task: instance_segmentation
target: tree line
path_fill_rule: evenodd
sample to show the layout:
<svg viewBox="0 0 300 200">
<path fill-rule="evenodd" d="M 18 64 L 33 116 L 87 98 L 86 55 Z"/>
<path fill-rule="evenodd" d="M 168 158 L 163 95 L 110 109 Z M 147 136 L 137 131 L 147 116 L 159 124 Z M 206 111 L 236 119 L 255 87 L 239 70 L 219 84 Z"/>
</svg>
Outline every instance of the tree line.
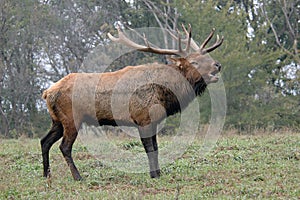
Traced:
<svg viewBox="0 0 300 200">
<path fill-rule="evenodd" d="M 255 129 L 264 129 L 272 131 L 283 128 L 299 130 L 300 118 L 300 77 L 299 34 L 300 0 L 274 0 L 270 1 L 262 0 L 234 0 L 230 1 L 194 0 L 187 1 L 181 0 L 67 0 L 63 1 L 57 0 L 1 0 L 0 5 L 0 135 L 6 137 L 17 137 L 23 134 L 32 137 L 43 135 L 49 127 L 50 121 L 45 105 L 41 98 L 42 91 L 67 74 L 78 71 L 88 53 L 98 46 L 107 43 L 107 32 L 115 32 L 115 24 L 122 24 L 125 28 L 156 27 L 168 29 L 173 32 L 182 24 L 191 24 L 193 28 L 193 37 L 195 41 L 202 41 L 214 26 L 218 32 L 225 37 L 224 45 L 212 55 L 223 64 L 223 68 L 221 73 L 225 84 L 227 99 L 227 113 L 225 127 L 250 132 Z M 210 116 L 210 104 L 209 93 L 199 99 L 201 106 L 201 119 L 208 124 Z M 128 56 L 124 58 L 129 64 L 134 64 L 137 57 L 142 55 L 135 55 L 134 58 Z"/>
</svg>

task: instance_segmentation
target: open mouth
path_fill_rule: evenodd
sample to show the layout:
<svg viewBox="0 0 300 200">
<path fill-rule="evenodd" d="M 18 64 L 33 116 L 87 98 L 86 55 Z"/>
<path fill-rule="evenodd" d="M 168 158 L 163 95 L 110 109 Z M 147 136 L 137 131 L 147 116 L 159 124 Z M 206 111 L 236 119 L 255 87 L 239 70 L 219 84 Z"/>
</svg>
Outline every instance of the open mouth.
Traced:
<svg viewBox="0 0 300 200">
<path fill-rule="evenodd" d="M 209 82 L 212 83 L 216 82 L 220 79 L 219 78 L 218 72 L 220 71 L 215 71 L 209 74 Z"/>
<path fill-rule="evenodd" d="M 214 76 L 220 72 L 219 70 L 216 70 L 212 72 L 211 71 L 210 75 Z"/>
</svg>

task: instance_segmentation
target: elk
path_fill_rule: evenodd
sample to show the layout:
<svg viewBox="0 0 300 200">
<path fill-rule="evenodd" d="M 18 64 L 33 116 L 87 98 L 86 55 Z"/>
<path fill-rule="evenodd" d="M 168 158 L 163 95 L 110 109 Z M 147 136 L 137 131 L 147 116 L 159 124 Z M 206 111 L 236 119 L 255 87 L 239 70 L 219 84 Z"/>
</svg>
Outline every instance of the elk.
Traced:
<svg viewBox="0 0 300 200">
<path fill-rule="evenodd" d="M 164 49 L 153 47 L 144 35 L 145 45 L 138 44 L 129 39 L 119 28 L 117 38 L 108 33 L 108 36 L 111 40 L 128 46 L 138 51 L 151 52 L 157 54 L 180 56 L 170 58 L 171 63 L 167 64 L 154 63 L 136 66 L 128 66 L 120 70 L 114 72 L 94 73 L 73 73 L 66 76 L 44 91 L 42 96 L 46 101 L 47 107 L 52 120 L 52 126 L 48 134 L 41 139 L 41 145 L 44 171 L 43 172 L 43 177 L 50 177 L 49 152 L 52 145 L 62 137 L 62 141 L 59 147 L 66 161 L 75 180 L 81 180 L 82 178 L 75 165 L 71 154 L 72 150 L 72 146 L 77 136 L 82 123 L 102 125 L 109 125 L 116 126 L 121 125 L 137 127 L 142 143 L 147 154 L 151 178 L 156 178 L 160 176 L 160 169 L 158 161 L 158 148 L 156 136 L 157 126 L 165 117 L 181 111 L 191 102 L 196 95 L 200 95 L 205 89 L 208 84 L 217 82 L 219 76 L 215 75 L 221 71 L 221 64 L 210 57 L 208 53 L 213 51 L 221 45 L 224 38 L 217 37 L 216 42 L 210 47 L 205 48 L 208 43 L 214 35 L 215 29 L 213 29 L 209 35 L 199 47 L 192 38 L 191 25 L 187 29 L 182 25 L 183 31 L 186 37 L 182 39 L 180 33 L 171 35 L 178 43 L 178 49 Z M 116 115 L 113 114 L 113 109 L 121 103 L 123 98 L 128 99 L 128 108 L 126 112 L 121 111 Z M 150 80 L 140 80 L 144 77 L 153 77 L 161 83 L 166 84 L 157 84 Z M 124 84 L 118 90 L 115 87 L 122 78 Z M 137 87 L 133 84 L 139 82 L 145 83 Z M 113 93 L 115 96 L 113 105 L 112 101 Z M 182 49 L 182 43 L 186 45 Z"/>
</svg>

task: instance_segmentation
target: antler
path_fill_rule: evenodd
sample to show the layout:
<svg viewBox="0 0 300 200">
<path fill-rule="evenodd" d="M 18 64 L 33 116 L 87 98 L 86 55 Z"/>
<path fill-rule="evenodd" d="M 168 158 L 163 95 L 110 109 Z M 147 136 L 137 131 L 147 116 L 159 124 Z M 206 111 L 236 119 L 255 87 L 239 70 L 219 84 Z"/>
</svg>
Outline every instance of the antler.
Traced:
<svg viewBox="0 0 300 200">
<path fill-rule="evenodd" d="M 191 26 L 189 23 L 188 29 L 188 31 L 182 23 L 182 28 L 184 32 L 186 35 L 185 39 L 182 40 L 180 33 L 178 29 L 177 30 L 178 35 L 176 36 L 172 33 L 169 30 L 169 33 L 174 39 L 178 41 L 178 50 L 174 49 L 163 49 L 157 48 L 150 46 L 149 42 L 145 35 L 143 36 L 144 38 L 145 45 L 141 45 L 134 42 L 128 38 L 126 36 L 121 30 L 118 26 L 117 28 L 119 36 L 118 38 L 117 38 L 108 33 L 108 36 L 112 41 L 120 43 L 133 48 L 139 51 L 157 53 L 155 54 L 177 55 L 184 57 L 187 56 L 190 49 L 191 48 L 200 53 L 204 55 L 205 54 L 210 52 L 214 50 L 221 45 L 224 39 L 224 37 L 220 38 L 219 40 L 219 35 L 217 35 L 217 39 L 214 45 L 210 47 L 206 48 L 205 47 L 214 35 L 215 29 L 212 29 L 211 33 L 209 35 L 204 41 L 200 47 L 196 44 L 196 43 L 192 38 L 191 30 Z M 186 48 L 182 49 L 181 41 L 182 43 L 182 41 L 186 44 Z"/>
<path fill-rule="evenodd" d="M 210 47 L 206 48 L 205 47 L 209 41 L 210 41 L 214 34 L 215 30 L 215 28 L 213 28 L 211 32 L 204 42 L 202 44 L 198 50 L 197 51 L 203 54 L 205 54 L 211 52 L 221 45 L 223 42 L 224 38 L 223 35 L 221 39 L 219 39 L 219 35 L 217 35 L 217 39 L 214 45 Z"/>
<path fill-rule="evenodd" d="M 187 56 L 190 47 L 191 39 L 191 28 L 189 28 L 189 31 L 185 30 L 188 34 L 188 38 L 184 39 L 188 41 L 185 49 L 182 49 L 181 42 L 181 38 L 178 30 L 178 37 L 176 38 L 178 41 L 178 50 L 174 49 L 162 49 L 153 47 L 149 44 L 148 40 L 144 34 L 144 39 L 145 45 L 141 45 L 134 42 L 128 38 L 126 36 L 121 30 L 118 26 L 117 30 L 118 30 L 119 37 L 117 38 L 108 33 L 108 36 L 112 41 L 120 43 L 133 48 L 139 51 L 156 53 L 157 54 L 176 55 L 182 56 L 183 57 Z"/>
<path fill-rule="evenodd" d="M 186 35 L 185 40 L 184 38 L 183 42 L 186 43 L 186 49 L 188 52 L 190 47 L 196 51 L 198 50 L 196 49 L 200 49 L 199 48 L 195 41 L 192 39 L 191 34 L 191 26 L 189 23 L 188 27 L 188 31 L 182 23 L 182 28 Z M 177 28 L 178 36 L 178 37 L 173 34 L 173 33 L 168 30 L 169 34 L 176 40 L 177 40 L 181 39 L 179 38 L 180 34 L 179 36 L 179 31 Z"/>
<path fill-rule="evenodd" d="M 191 26 L 189 23 L 188 31 L 182 23 L 182 28 L 186 35 L 186 38 L 182 41 L 187 45 L 186 49 L 188 50 L 190 46 L 193 50 L 194 50 L 204 55 L 205 54 L 210 52 L 214 50 L 221 45 L 224 39 L 223 35 L 221 39 L 219 39 L 219 35 L 217 35 L 217 39 L 214 45 L 210 47 L 205 49 L 205 47 L 211 39 L 213 36 L 215 31 L 214 27 L 212 30 L 208 37 L 207 37 L 201 45 L 200 48 L 196 43 L 190 36 L 191 32 Z M 179 39 L 181 39 L 173 34 L 173 33 L 169 32 L 172 37 L 177 40 Z"/>
</svg>

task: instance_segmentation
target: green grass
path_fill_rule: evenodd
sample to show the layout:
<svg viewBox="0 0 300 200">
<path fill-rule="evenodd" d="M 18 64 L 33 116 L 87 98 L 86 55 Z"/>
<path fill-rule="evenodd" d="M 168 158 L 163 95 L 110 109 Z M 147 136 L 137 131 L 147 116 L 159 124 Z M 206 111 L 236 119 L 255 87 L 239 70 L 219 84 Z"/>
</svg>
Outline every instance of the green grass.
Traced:
<svg viewBox="0 0 300 200">
<path fill-rule="evenodd" d="M 58 147 L 59 142 L 52 147 L 50 154 L 52 176 L 51 180 L 42 178 L 42 163 L 39 140 L 33 139 L 5 140 L 0 141 L 0 199 L 299 199 L 300 195 L 300 134 L 284 133 L 286 134 L 268 134 L 252 136 L 243 136 L 233 135 L 220 138 L 214 149 L 204 157 L 198 153 L 202 143 L 196 140 L 179 159 L 168 165 L 162 167 L 162 175 L 160 179 L 150 179 L 148 173 L 134 174 L 122 172 L 102 164 L 101 160 L 97 160 L 92 157 L 83 145 L 78 142 L 74 144 L 73 154 L 75 162 L 85 180 L 78 182 L 74 181 L 68 167 L 61 154 Z M 140 152 L 142 148 L 140 143 L 132 139 L 125 139 L 117 143 L 124 150 Z M 161 147 L 171 138 L 161 137 L 159 143 Z"/>
</svg>

